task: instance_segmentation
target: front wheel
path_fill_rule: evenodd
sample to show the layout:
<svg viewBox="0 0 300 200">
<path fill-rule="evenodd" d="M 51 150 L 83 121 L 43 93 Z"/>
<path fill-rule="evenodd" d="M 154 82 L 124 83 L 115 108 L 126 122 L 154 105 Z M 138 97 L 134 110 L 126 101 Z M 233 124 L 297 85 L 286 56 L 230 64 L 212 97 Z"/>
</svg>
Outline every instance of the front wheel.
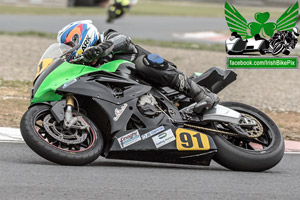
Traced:
<svg viewBox="0 0 300 200">
<path fill-rule="evenodd" d="M 216 144 L 218 151 L 214 158 L 214 160 L 223 166 L 232 170 L 243 171 L 263 171 L 271 168 L 280 162 L 284 154 L 284 141 L 281 133 L 279 129 L 276 125 L 267 115 L 255 108 L 241 103 L 231 102 L 223 102 L 220 104 L 239 112 L 243 115 L 253 119 L 257 122 L 257 126 L 251 127 L 244 127 L 243 129 L 251 135 L 256 135 L 259 137 L 245 138 L 226 135 L 215 134 L 211 134 Z M 218 122 L 213 122 L 212 124 L 213 128 L 224 131 L 230 132 L 226 125 Z"/>
<path fill-rule="evenodd" d="M 277 55 L 282 52 L 284 48 L 284 44 L 282 42 L 278 42 L 280 43 L 276 43 L 274 46 L 274 48 L 272 54 L 273 55 Z"/>
<path fill-rule="evenodd" d="M 23 115 L 20 126 L 22 135 L 24 140 L 31 149 L 44 158 L 55 163 L 65 165 L 84 165 L 92 162 L 99 157 L 103 149 L 103 139 L 101 134 L 92 121 L 81 113 L 74 112 L 73 115 L 81 119 L 76 125 L 80 126 L 85 125 L 86 129 L 76 129 L 72 128 L 68 129 L 64 128 L 63 122 L 57 123 L 50 111 L 51 106 L 43 105 L 37 105 L 32 107 Z"/>
</svg>

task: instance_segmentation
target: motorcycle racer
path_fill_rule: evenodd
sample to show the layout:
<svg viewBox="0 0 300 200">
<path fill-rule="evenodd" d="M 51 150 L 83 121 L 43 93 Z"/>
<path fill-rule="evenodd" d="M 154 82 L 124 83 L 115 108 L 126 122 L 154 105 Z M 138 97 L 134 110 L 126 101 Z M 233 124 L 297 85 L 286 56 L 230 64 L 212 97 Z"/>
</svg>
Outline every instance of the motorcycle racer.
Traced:
<svg viewBox="0 0 300 200">
<path fill-rule="evenodd" d="M 136 66 L 139 73 L 142 78 L 152 84 L 159 86 L 167 86 L 179 91 L 192 98 L 197 103 L 194 108 L 194 112 L 200 113 L 205 109 L 213 107 L 219 100 L 216 94 L 213 93 L 206 88 L 201 86 L 194 82 L 191 78 L 187 77 L 184 73 L 177 70 L 176 65 L 164 59 L 158 55 L 151 53 L 137 45 L 132 43 L 130 37 L 124 35 L 119 33 L 114 30 L 110 29 L 100 34 L 95 26 L 93 25 L 91 20 L 84 20 L 71 23 L 67 25 L 61 30 L 58 32 L 57 41 L 72 46 L 79 45 L 79 49 L 69 57 L 68 62 L 83 54 L 84 62 L 86 63 L 90 63 L 91 66 L 98 66 L 109 61 L 121 59 L 133 62 Z"/>
<path fill-rule="evenodd" d="M 129 11 L 133 5 L 137 4 L 138 0 L 113 0 L 113 3 L 109 5 L 107 9 L 108 11 L 108 17 L 106 21 L 108 23 L 112 23 L 115 19 L 119 18 Z"/>
<path fill-rule="evenodd" d="M 291 54 L 290 53 L 290 48 L 294 49 L 298 41 L 299 31 L 300 30 L 296 27 L 295 27 L 291 30 L 293 31 L 280 31 L 276 32 L 272 38 L 270 40 L 270 47 L 272 51 L 278 44 L 282 43 L 284 44 L 283 53 L 287 55 Z M 280 53 L 279 51 L 278 53 Z"/>
</svg>

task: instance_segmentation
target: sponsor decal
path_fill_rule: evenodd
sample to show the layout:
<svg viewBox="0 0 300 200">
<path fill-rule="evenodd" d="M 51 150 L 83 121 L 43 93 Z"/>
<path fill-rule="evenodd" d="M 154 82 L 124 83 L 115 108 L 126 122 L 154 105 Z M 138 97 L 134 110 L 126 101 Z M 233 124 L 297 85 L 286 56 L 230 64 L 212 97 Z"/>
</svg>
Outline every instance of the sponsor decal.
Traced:
<svg viewBox="0 0 300 200">
<path fill-rule="evenodd" d="M 123 136 L 119 138 L 118 137 L 118 141 L 120 145 L 120 146 L 122 149 L 131 145 L 141 140 L 140 134 L 139 133 L 137 129 L 136 131 L 134 131 Z"/>
<path fill-rule="evenodd" d="M 168 129 L 168 130 L 153 137 L 152 138 L 153 141 L 157 149 L 158 148 L 159 148 L 175 140 L 174 134 L 173 133 L 171 129 Z"/>
<path fill-rule="evenodd" d="M 118 121 L 118 120 L 125 110 L 128 105 L 126 102 L 123 106 L 122 105 L 120 109 L 116 108 L 115 111 L 115 117 L 113 119 L 114 121 Z"/>
<path fill-rule="evenodd" d="M 159 127 L 153 130 L 142 135 L 141 138 L 144 140 L 155 135 L 160 132 L 166 129 L 162 126 Z"/>
<path fill-rule="evenodd" d="M 76 80 L 78 79 L 74 79 L 64 84 L 62 88 L 64 89 L 69 86 L 78 81 Z"/>
</svg>

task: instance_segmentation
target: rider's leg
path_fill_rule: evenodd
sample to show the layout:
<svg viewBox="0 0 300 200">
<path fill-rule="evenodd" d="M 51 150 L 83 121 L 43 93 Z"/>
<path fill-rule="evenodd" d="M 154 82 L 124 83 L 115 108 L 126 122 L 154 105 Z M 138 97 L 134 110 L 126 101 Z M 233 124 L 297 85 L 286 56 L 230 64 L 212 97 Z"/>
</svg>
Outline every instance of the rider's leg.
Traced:
<svg viewBox="0 0 300 200">
<path fill-rule="evenodd" d="M 146 56 L 141 56 L 136 59 L 135 63 L 140 74 L 143 78 L 153 84 L 160 86 L 167 86 L 171 88 L 175 89 L 185 94 L 193 99 L 197 103 L 194 109 L 194 111 L 198 113 L 202 112 L 204 108 L 209 108 L 219 101 L 219 99 L 216 94 L 213 93 L 206 88 L 201 86 L 196 83 L 191 79 L 184 74 L 184 73 L 177 70 L 175 65 L 163 59 L 159 56 L 154 54 L 150 54 Z"/>
</svg>

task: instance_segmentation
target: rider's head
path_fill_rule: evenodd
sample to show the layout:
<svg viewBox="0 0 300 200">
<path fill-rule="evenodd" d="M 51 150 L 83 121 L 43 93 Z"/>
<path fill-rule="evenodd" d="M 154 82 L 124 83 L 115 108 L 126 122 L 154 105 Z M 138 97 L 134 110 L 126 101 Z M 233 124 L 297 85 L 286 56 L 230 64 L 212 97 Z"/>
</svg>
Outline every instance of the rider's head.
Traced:
<svg viewBox="0 0 300 200">
<path fill-rule="evenodd" d="M 84 21 L 79 21 L 73 22 L 67 25 L 61 30 L 58 32 L 57 41 L 59 43 L 63 43 L 68 45 L 72 47 L 79 45 L 79 48 L 71 55 L 70 60 L 82 54 L 82 53 L 86 48 L 94 45 L 99 41 L 100 37 L 100 35 L 96 27 L 93 25 L 91 20 L 82 20 Z"/>
<path fill-rule="evenodd" d="M 299 36 L 299 32 L 300 32 L 298 28 L 296 27 L 294 27 L 292 32 L 297 38 Z"/>
</svg>

